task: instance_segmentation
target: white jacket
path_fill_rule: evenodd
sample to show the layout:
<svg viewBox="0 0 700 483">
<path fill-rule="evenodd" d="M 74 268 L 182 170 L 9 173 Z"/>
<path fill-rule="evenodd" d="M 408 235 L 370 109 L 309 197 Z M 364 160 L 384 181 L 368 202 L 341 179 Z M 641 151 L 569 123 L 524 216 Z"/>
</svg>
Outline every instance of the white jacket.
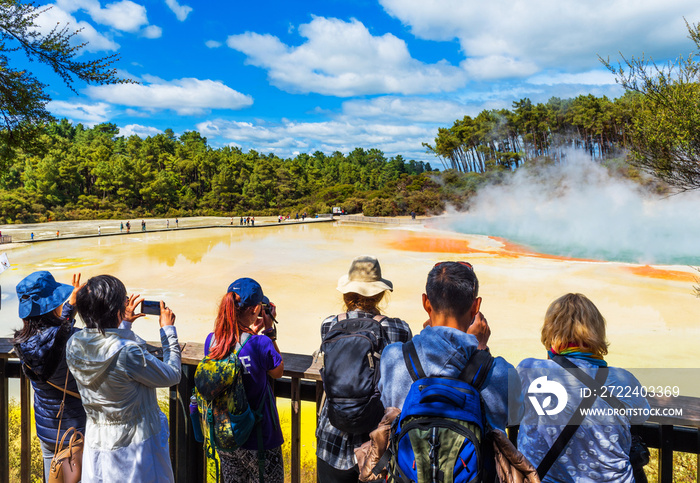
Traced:
<svg viewBox="0 0 700 483">
<path fill-rule="evenodd" d="M 163 362 L 147 352 L 145 342 L 130 329 L 131 324 L 123 323 L 121 329 L 107 329 L 104 335 L 97 329 L 85 329 L 75 334 L 67 343 L 66 360 L 77 382 L 87 417 L 82 479 L 84 483 L 125 481 L 156 482 L 174 480 L 168 450 L 168 425 L 165 416 L 159 409 L 155 388 L 173 386 L 181 380 L 180 350 L 174 325 L 163 327 L 160 332 L 163 349 Z"/>
</svg>

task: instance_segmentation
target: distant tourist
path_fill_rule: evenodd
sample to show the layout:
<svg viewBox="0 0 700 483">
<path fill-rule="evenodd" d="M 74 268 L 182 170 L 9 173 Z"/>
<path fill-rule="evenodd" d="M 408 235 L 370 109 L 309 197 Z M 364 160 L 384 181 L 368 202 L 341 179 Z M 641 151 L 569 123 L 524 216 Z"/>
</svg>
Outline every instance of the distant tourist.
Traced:
<svg viewBox="0 0 700 483">
<path fill-rule="evenodd" d="M 145 342 L 131 330 L 132 323 L 145 314 L 137 313 L 137 309 L 143 298 L 136 295 L 129 296 L 123 283 L 111 275 L 100 275 L 90 279 L 77 293 L 76 308 L 86 327 L 69 340 L 66 350 L 66 360 L 78 384 L 78 388 L 89 423 L 86 428 L 82 464 L 82 481 L 125 482 L 173 482 L 174 478 L 170 458 L 168 439 L 169 430 L 167 418 L 159 408 L 156 388 L 173 386 L 179 383 L 181 375 L 181 355 L 174 323 L 176 315 L 161 300 L 159 321 L 162 346 L 162 361 L 148 352 Z"/>
<path fill-rule="evenodd" d="M 98 226 L 98 236 L 101 236 L 101 226 Z"/>
<path fill-rule="evenodd" d="M 232 226 L 234 222 L 234 218 L 232 217 L 231 216 L 230 225 Z"/>
<path fill-rule="evenodd" d="M 166 229 L 169 229 L 169 219 L 167 219 L 166 222 Z"/>
<path fill-rule="evenodd" d="M 177 217 L 176 217 L 175 221 L 176 225 L 176 228 L 180 227 L 179 226 L 179 221 Z"/>
<path fill-rule="evenodd" d="M 59 230 L 57 230 L 56 235 L 57 239 L 60 235 L 60 234 Z"/>
<path fill-rule="evenodd" d="M 255 219 L 253 215 L 251 218 L 251 226 L 254 226 L 255 222 Z"/>
<path fill-rule="evenodd" d="M 146 232 L 146 225 L 145 220 L 142 220 L 141 224 L 142 228 L 142 231 Z"/>
<path fill-rule="evenodd" d="M 131 226 L 130 221 L 127 221 L 126 224 L 127 234 L 131 232 L 130 231 Z"/>
<path fill-rule="evenodd" d="M 244 218 L 242 217 L 240 217 L 240 225 L 243 225 L 244 223 Z"/>
<path fill-rule="evenodd" d="M 204 351 L 211 359 L 220 360 L 237 354 L 246 369 L 242 379 L 250 408 L 261 408 L 262 415 L 260 425 L 253 429 L 247 441 L 241 447 L 230 452 L 219 452 L 224 483 L 237 482 L 249 482 L 282 483 L 284 479 L 284 467 L 281 447 L 283 439 L 276 403 L 272 393 L 271 381 L 283 376 L 284 365 L 277 341 L 277 333 L 274 323 L 276 308 L 263 294 L 261 286 L 254 279 L 242 278 L 232 282 L 220 303 L 214 327 L 214 332 L 209 334 L 205 342 Z M 259 445 L 263 445 L 262 460 L 258 451 Z"/>
<path fill-rule="evenodd" d="M 34 405 L 36 433 L 39 439 L 43 457 L 44 481 L 49 481 L 49 471 L 56 444 L 61 439 L 68 428 L 74 427 L 81 432 L 85 433 L 86 415 L 78 395 L 76 383 L 66 364 L 65 351 L 67 339 L 80 330 L 73 326 L 74 320 L 73 316 L 76 293 L 80 285 L 80 274 L 74 275 L 72 285 L 57 283 L 49 271 L 38 271 L 27 276 L 15 288 L 19 301 L 19 316 L 24 326 L 15 332 L 12 342 L 25 374 L 31 382 L 34 390 Z M 56 416 L 62 406 L 63 412 L 60 418 Z M 58 434 L 59 422 L 61 430 Z"/>
<path fill-rule="evenodd" d="M 415 211 L 411 211 L 411 217 L 414 221 L 416 218 L 416 213 Z"/>
<path fill-rule="evenodd" d="M 34 233 L 32 233 L 34 232 L 30 233 L 30 237 L 33 242 L 34 238 Z"/>
<path fill-rule="evenodd" d="M 124 223 L 122 221 L 120 224 L 120 232 L 122 232 L 124 227 Z"/>
</svg>

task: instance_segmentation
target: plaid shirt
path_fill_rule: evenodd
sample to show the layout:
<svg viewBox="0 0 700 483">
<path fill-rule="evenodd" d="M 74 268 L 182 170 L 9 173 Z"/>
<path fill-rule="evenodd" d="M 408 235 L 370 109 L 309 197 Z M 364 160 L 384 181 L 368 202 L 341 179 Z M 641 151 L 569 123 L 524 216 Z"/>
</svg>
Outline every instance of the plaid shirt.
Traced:
<svg viewBox="0 0 700 483">
<path fill-rule="evenodd" d="M 356 465 L 354 450 L 370 439 L 368 434 L 352 434 L 346 433 L 336 428 L 330 423 L 327 412 L 327 402 L 324 403 L 318 419 L 316 435 L 317 439 L 317 457 L 339 470 L 347 470 Z M 381 321 L 381 325 L 386 329 L 389 339 L 388 343 L 406 342 L 412 338 L 411 330 L 407 323 L 397 318 L 386 318 Z M 321 327 L 321 337 L 324 338 L 332 327 L 338 322 L 338 316 L 334 315 L 324 320 Z M 358 311 L 347 312 L 348 319 L 359 318 L 373 318 L 374 314 Z"/>
</svg>

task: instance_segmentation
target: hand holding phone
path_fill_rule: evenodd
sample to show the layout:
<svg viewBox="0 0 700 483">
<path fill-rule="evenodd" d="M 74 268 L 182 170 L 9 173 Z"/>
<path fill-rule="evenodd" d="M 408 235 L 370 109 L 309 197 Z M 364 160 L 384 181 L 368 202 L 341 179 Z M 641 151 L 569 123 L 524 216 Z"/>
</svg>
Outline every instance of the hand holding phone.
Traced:
<svg viewBox="0 0 700 483">
<path fill-rule="evenodd" d="M 130 322 L 134 322 L 138 318 L 146 315 L 143 313 L 135 313 L 137 306 L 143 301 L 143 297 L 140 296 L 140 294 L 132 294 L 128 297 L 123 318 L 123 320 Z"/>
</svg>

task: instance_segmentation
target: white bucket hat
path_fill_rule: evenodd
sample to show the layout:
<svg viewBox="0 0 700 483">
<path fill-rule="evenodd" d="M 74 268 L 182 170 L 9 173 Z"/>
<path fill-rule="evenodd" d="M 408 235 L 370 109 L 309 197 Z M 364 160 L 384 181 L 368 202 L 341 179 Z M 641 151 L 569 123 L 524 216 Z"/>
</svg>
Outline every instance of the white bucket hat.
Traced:
<svg viewBox="0 0 700 483">
<path fill-rule="evenodd" d="M 337 290 L 344 294 L 349 293 L 356 293 L 368 297 L 376 295 L 387 290 L 393 291 L 393 284 L 388 280 L 382 278 L 380 265 L 377 259 L 372 256 L 361 256 L 354 259 L 347 274 L 340 277 L 338 283 Z"/>
</svg>

